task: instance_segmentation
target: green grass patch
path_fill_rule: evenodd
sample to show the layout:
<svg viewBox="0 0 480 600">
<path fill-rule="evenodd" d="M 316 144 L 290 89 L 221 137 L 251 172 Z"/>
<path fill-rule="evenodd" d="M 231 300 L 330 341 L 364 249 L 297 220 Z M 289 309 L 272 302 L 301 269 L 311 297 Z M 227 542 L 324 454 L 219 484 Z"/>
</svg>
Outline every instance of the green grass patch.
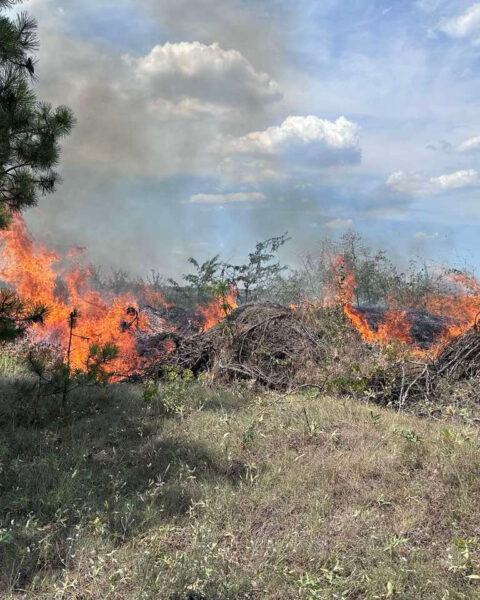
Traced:
<svg viewBox="0 0 480 600">
<path fill-rule="evenodd" d="M 445 416 L 439 422 L 347 400 L 307 394 L 284 398 L 246 388 L 223 389 L 174 378 L 159 389 L 123 384 L 71 398 L 84 408 L 74 418 L 34 427 L 5 423 L 0 431 L 0 592 L 1 598 L 166 599 L 179 600 L 286 599 L 474 599 L 480 596 L 480 505 L 480 441 L 477 427 Z"/>
</svg>

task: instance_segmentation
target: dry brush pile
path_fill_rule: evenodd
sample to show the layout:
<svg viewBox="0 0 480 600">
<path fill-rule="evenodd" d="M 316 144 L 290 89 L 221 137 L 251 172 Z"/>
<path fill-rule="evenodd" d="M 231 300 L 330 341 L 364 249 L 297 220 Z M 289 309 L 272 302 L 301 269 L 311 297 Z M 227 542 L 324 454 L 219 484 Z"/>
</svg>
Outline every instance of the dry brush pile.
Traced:
<svg viewBox="0 0 480 600">
<path fill-rule="evenodd" d="M 144 355 L 153 358 L 147 374 L 156 377 L 165 366 L 189 370 L 196 376 L 207 372 L 212 380 L 227 383 L 244 380 L 254 381 L 270 389 L 285 392 L 307 387 L 349 394 L 385 405 L 393 405 L 400 408 L 423 402 L 434 402 L 445 382 L 455 382 L 480 378 L 480 331 L 476 326 L 447 344 L 436 360 L 414 359 L 403 349 L 393 355 L 366 344 L 338 308 L 317 308 L 310 306 L 293 309 L 274 303 L 245 305 L 231 312 L 222 322 L 205 332 L 198 332 L 188 327 L 189 320 L 182 314 L 184 327 L 180 330 L 160 332 L 142 339 L 140 345 Z M 430 343 L 441 330 L 441 322 L 419 312 L 411 322 L 418 346 Z"/>
<path fill-rule="evenodd" d="M 480 331 L 477 324 L 472 329 L 454 339 L 447 345 L 439 356 L 436 362 L 436 373 L 454 381 L 458 381 L 480 377 Z"/>
<path fill-rule="evenodd" d="M 454 392 L 459 390 L 466 383 L 473 384 L 480 381 L 480 329 L 476 324 L 471 329 L 447 342 L 438 356 L 434 359 L 421 361 L 405 357 L 371 374 L 366 384 L 370 399 L 381 404 L 394 405 L 400 408 L 421 403 L 436 403 L 443 394 L 451 398 Z M 473 385 L 475 403 L 479 401 L 478 395 L 475 391 L 477 386 Z"/>
<path fill-rule="evenodd" d="M 325 384 L 326 368 L 330 361 L 333 345 L 332 338 L 339 335 L 339 327 L 332 315 L 323 310 L 308 309 L 296 310 L 274 303 L 245 305 L 233 311 L 219 324 L 207 331 L 184 337 L 177 334 L 166 333 L 157 335 L 157 342 L 162 343 L 167 340 L 175 346 L 173 351 L 164 354 L 161 364 L 190 370 L 196 375 L 207 372 L 218 381 L 229 382 L 241 380 L 252 380 L 274 390 L 286 391 L 305 386 L 323 388 Z M 359 343 L 359 336 L 349 328 L 349 336 Z M 157 362 L 152 368 L 159 370 Z"/>
</svg>

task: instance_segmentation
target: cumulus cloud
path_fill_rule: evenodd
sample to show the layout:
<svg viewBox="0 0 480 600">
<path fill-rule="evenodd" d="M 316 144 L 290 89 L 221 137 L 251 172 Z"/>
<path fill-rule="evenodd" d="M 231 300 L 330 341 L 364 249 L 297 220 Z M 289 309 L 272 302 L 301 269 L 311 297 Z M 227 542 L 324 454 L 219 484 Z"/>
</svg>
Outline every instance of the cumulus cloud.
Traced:
<svg viewBox="0 0 480 600">
<path fill-rule="evenodd" d="M 454 173 L 441 175 L 437 177 L 430 178 L 429 183 L 435 187 L 437 187 L 442 190 L 455 189 L 467 187 L 478 184 L 478 174 L 476 170 L 472 169 L 455 171 Z"/>
<path fill-rule="evenodd" d="M 263 178 L 285 176 L 286 165 L 290 174 L 298 168 L 322 168 L 334 166 L 359 164 L 361 157 L 361 152 L 357 125 L 342 116 L 333 122 L 311 115 L 309 116 L 288 116 L 279 126 L 272 126 L 264 130 L 252 132 L 237 138 L 220 138 L 217 144 L 217 149 L 224 157 L 220 165 L 220 170 L 227 173 L 240 173 L 244 179 L 259 177 Z"/>
<path fill-rule="evenodd" d="M 386 182 L 387 187 L 395 191 L 402 193 L 413 193 L 421 190 L 424 186 L 425 182 L 419 174 L 415 172 L 405 172 L 401 170 L 391 173 Z"/>
<path fill-rule="evenodd" d="M 283 65 L 281 58 L 285 42 L 285 29 L 288 24 L 288 13 L 292 10 L 285 6 L 278 10 L 269 10 L 268 2 L 245 2 L 245 0 L 176 0 L 136 0 L 136 4 L 146 9 L 159 25 L 161 29 L 167 31 L 174 39 L 195 40 L 208 44 L 215 40 L 223 47 L 237 49 L 252 62 L 262 64 L 264 70 L 281 69 Z M 298 10 L 293 13 L 298 19 Z"/>
<path fill-rule="evenodd" d="M 50 32 L 42 37 L 39 70 L 39 95 L 57 104 L 66 104 L 72 107 L 77 118 L 77 125 L 72 135 L 67 139 L 62 163 L 84 168 L 137 175 L 143 174 L 161 176 L 183 173 L 204 175 L 215 173 L 218 158 L 206 150 L 218 135 L 227 135 L 240 124 L 262 116 L 265 107 L 280 96 L 278 85 L 265 73 L 260 72 L 236 50 L 225 50 L 217 44 L 183 43 L 155 46 L 141 57 L 119 56 L 103 51 L 92 43 Z"/>
<path fill-rule="evenodd" d="M 333 122 L 311 115 L 306 117 L 298 116 L 288 116 L 280 126 L 273 126 L 263 131 L 253 132 L 230 142 L 229 149 L 233 153 L 271 156 L 306 148 L 326 162 L 333 163 L 344 162 L 349 163 L 358 161 L 360 157 L 358 130 L 357 126 L 342 116 Z"/>
<path fill-rule="evenodd" d="M 475 153 L 480 151 L 480 136 L 477 136 L 466 139 L 458 146 L 458 151 L 462 153 Z"/>
<path fill-rule="evenodd" d="M 231 49 L 225 50 L 217 42 L 207 45 L 197 42 L 169 43 L 162 45 L 156 45 L 144 56 L 137 58 L 128 55 L 124 57 L 126 65 L 132 68 L 137 81 L 153 97 L 165 97 L 169 99 L 190 98 L 202 98 L 216 104 L 224 103 L 237 105 L 243 102 L 280 100 L 281 94 L 278 84 L 270 78 L 267 73 L 257 71 L 252 65 L 239 51 Z"/>
<path fill-rule="evenodd" d="M 449 19 L 443 21 L 438 25 L 438 29 L 452 38 L 469 38 L 474 36 L 476 37 L 480 32 L 480 3 L 475 3 L 468 8 L 465 12 Z"/>
<path fill-rule="evenodd" d="M 238 193 L 216 194 L 204 194 L 202 193 L 194 195 L 190 198 L 190 203 L 197 204 L 216 204 L 214 205 L 223 204 L 241 203 L 250 202 L 262 202 L 267 199 L 265 194 L 257 192 L 236 192 Z"/>
<path fill-rule="evenodd" d="M 324 227 L 334 229 L 339 229 L 351 227 L 353 226 L 353 220 L 351 219 L 333 219 L 329 221 L 328 221 L 323 224 Z"/>
<path fill-rule="evenodd" d="M 439 238 L 439 234 L 438 232 L 430 233 L 430 234 L 423 231 L 418 231 L 414 234 L 414 238 L 418 240 L 430 240 L 437 239 Z"/>
<path fill-rule="evenodd" d="M 398 192 L 407 194 L 424 193 L 426 194 L 471 187 L 479 184 L 478 172 L 473 169 L 466 169 L 447 174 L 443 174 L 438 176 L 427 178 L 416 172 L 408 172 L 398 171 L 391 174 L 386 181 L 386 185 L 391 189 Z"/>
</svg>

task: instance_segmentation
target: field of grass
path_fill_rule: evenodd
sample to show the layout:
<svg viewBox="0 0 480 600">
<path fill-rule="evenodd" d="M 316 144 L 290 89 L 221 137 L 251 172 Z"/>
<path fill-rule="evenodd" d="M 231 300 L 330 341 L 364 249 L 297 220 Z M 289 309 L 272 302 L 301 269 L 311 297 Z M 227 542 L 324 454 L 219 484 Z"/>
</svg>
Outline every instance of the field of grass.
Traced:
<svg viewBox="0 0 480 600">
<path fill-rule="evenodd" d="M 188 381 L 180 386 L 167 385 L 160 395 L 144 395 L 141 386 L 119 385 L 105 389 L 80 391 L 69 400 L 80 409 L 70 418 L 34 426 L 3 417 L 0 433 L 0 597 L 34 599 L 176 599 L 180 600 L 287 599 L 475 599 L 480 597 L 480 438 L 478 428 L 470 422 L 456 422 L 447 413 L 438 420 L 408 415 L 351 400 L 310 394 L 287 397 L 256 392 L 248 387 L 226 390 Z M 10 402 L 16 386 L 2 386 L 2 402 Z"/>
</svg>

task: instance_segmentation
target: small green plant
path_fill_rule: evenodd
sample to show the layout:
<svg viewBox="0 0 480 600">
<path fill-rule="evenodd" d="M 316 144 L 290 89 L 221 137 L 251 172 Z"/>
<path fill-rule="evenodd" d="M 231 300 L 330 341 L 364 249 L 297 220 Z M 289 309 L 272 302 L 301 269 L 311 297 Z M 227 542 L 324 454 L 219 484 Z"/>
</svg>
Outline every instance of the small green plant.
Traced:
<svg viewBox="0 0 480 600">
<path fill-rule="evenodd" d="M 305 597 L 312 600 L 319 597 L 318 594 L 324 586 L 322 580 L 311 575 L 310 573 L 306 572 L 299 577 L 295 582 L 295 584 L 298 589 L 302 593 L 302 597 Z"/>
<path fill-rule="evenodd" d="M 474 581 L 480 580 L 480 564 L 474 560 L 472 555 L 478 546 L 478 540 L 474 537 L 464 538 L 458 537 L 453 540 L 452 554 L 450 556 L 450 561 L 451 563 L 449 569 L 454 572 L 463 572 L 463 573 L 467 579 Z"/>
<path fill-rule="evenodd" d="M 414 430 L 410 429 L 399 429 L 395 428 L 394 427 L 393 432 L 406 440 L 414 444 L 418 444 L 422 442 L 422 440 L 421 436 L 417 434 Z"/>
<path fill-rule="evenodd" d="M 386 498 L 384 494 L 380 494 L 376 501 L 377 506 L 382 507 L 388 507 L 393 505 L 393 503 L 387 499 Z"/>
<path fill-rule="evenodd" d="M 303 411 L 303 413 L 305 420 L 307 428 L 308 434 L 310 437 L 314 437 L 316 435 L 320 432 L 319 424 L 316 421 L 309 418 L 306 408 L 304 406 Z"/>
<path fill-rule="evenodd" d="M 164 367 L 162 371 L 162 377 L 160 381 L 149 380 L 144 384 L 143 393 L 143 399 L 146 405 L 150 407 L 153 411 L 161 416 L 169 417 L 183 414 L 186 410 L 189 404 L 190 396 L 190 387 L 194 379 L 193 373 L 189 370 L 184 370 L 173 367 Z"/>
<path fill-rule="evenodd" d="M 246 446 L 250 444 L 254 440 L 257 423 L 254 421 L 252 421 L 245 430 L 242 436 L 242 442 L 244 446 Z"/>
<path fill-rule="evenodd" d="M 394 584 L 390 581 L 388 581 L 386 585 L 386 598 L 394 598 L 396 595 L 396 588 Z"/>
<path fill-rule="evenodd" d="M 30 347 L 26 356 L 26 363 L 29 370 L 36 377 L 37 381 L 33 395 L 33 402 L 29 421 L 36 424 L 42 399 L 49 397 L 61 397 L 61 410 L 65 414 L 70 393 L 78 388 L 105 385 L 109 382 L 114 374 L 108 369 L 108 365 L 118 357 L 119 352 L 117 346 L 112 343 L 107 343 L 103 345 L 93 344 L 89 347 L 89 351 L 84 369 L 72 369 L 70 360 L 72 347 L 73 332 L 78 315 L 77 311 L 72 311 L 69 318 L 70 328 L 70 335 L 66 358 L 62 360 L 52 348 L 41 344 Z"/>
<path fill-rule="evenodd" d="M 408 543 L 409 539 L 405 537 L 394 535 L 388 541 L 386 545 L 383 550 L 385 552 L 392 552 L 398 547 L 407 543 Z"/>
<path fill-rule="evenodd" d="M 22 336 L 26 331 L 28 327 L 34 324 L 42 324 L 48 311 L 46 307 L 39 304 L 29 305 L 23 302 L 10 290 L 0 289 L 0 341 L 5 342 L 13 342 Z"/>
</svg>

